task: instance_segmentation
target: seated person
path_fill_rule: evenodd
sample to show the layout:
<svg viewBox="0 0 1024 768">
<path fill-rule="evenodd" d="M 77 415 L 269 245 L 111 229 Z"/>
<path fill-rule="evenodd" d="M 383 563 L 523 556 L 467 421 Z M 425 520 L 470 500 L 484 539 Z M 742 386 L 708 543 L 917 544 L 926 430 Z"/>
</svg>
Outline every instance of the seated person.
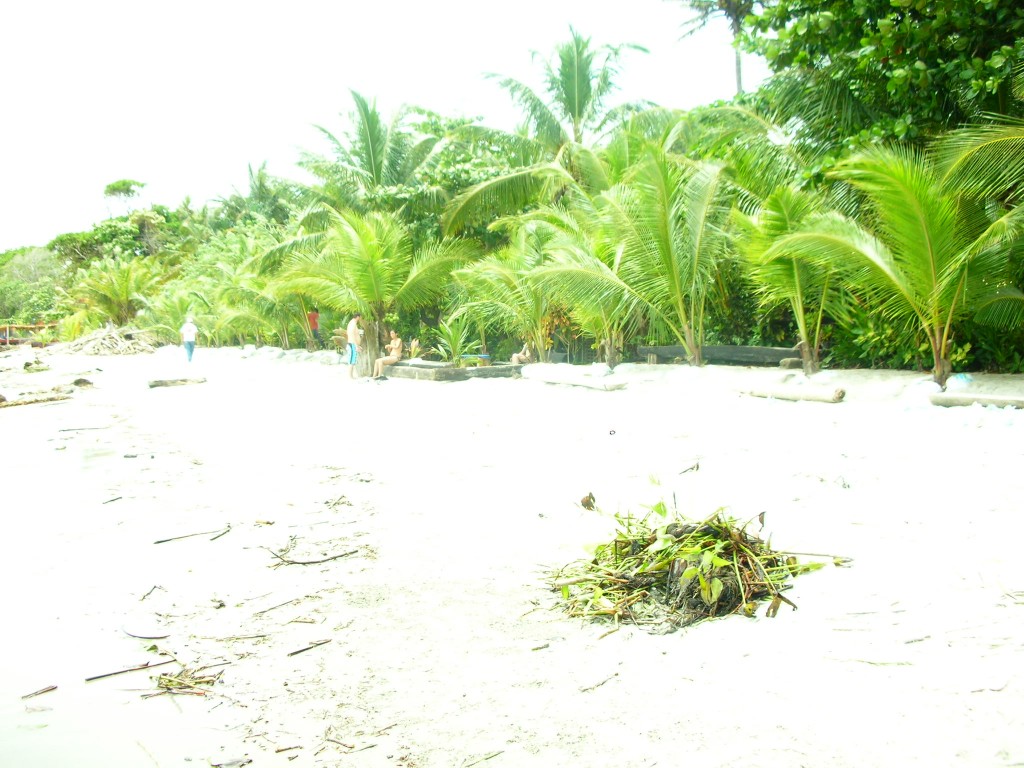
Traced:
<svg viewBox="0 0 1024 768">
<path fill-rule="evenodd" d="M 528 343 L 524 343 L 523 347 L 521 351 L 512 355 L 511 360 L 511 364 L 523 364 L 531 362 L 531 355 Z"/>
<path fill-rule="evenodd" d="M 383 371 L 385 366 L 392 365 L 400 360 L 403 349 L 403 343 L 394 330 L 390 330 L 390 342 L 385 346 L 386 355 L 375 360 L 374 365 L 372 378 L 383 378 Z"/>
</svg>

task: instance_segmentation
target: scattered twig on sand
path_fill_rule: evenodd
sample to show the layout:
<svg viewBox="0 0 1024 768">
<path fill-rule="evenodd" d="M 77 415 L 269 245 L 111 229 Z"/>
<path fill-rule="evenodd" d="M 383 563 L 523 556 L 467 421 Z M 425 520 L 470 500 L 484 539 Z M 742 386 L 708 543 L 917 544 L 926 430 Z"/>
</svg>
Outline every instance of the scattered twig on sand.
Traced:
<svg viewBox="0 0 1024 768">
<path fill-rule="evenodd" d="M 235 636 L 231 636 L 219 638 L 209 637 L 203 639 L 209 639 L 221 642 L 226 642 L 255 639 L 262 639 L 270 636 L 266 634 L 255 634 L 257 635 Z"/>
<path fill-rule="evenodd" d="M 997 688 L 981 688 L 972 690 L 971 693 L 994 692 L 1001 692 L 1006 689 L 1009 683 L 1009 680 L 1001 686 Z"/>
<path fill-rule="evenodd" d="M 21 696 L 22 700 L 28 699 L 36 696 L 50 692 L 57 689 L 57 685 L 50 685 L 38 690 L 28 694 Z"/>
<path fill-rule="evenodd" d="M 297 746 L 284 747 L 280 747 L 275 749 L 275 753 L 281 753 L 298 749 L 302 749 L 302 747 L 297 745 Z"/>
<path fill-rule="evenodd" d="M 617 671 L 607 678 L 591 686 L 580 688 L 580 692 L 589 692 L 597 689 L 618 676 Z"/>
<path fill-rule="evenodd" d="M 154 664 L 149 662 L 136 666 L 119 670 L 114 672 L 106 673 L 86 678 L 84 682 L 89 682 L 101 679 L 119 675 L 126 673 L 154 668 L 173 663 L 177 663 L 174 659 L 166 661 L 160 662 Z"/>
<path fill-rule="evenodd" d="M 211 538 L 210 541 L 214 541 L 225 535 L 231 531 L 231 526 L 229 523 L 226 528 L 222 531 L 216 535 Z"/>
<path fill-rule="evenodd" d="M 331 642 L 331 639 L 325 639 L 327 640 L 316 641 L 305 647 L 288 653 L 287 656 L 291 657 L 320 646 Z"/>
<path fill-rule="evenodd" d="M 469 762 L 465 761 L 461 764 L 461 768 L 469 768 L 489 760 L 503 753 L 503 749 L 487 754 L 479 758 Z"/>
<path fill-rule="evenodd" d="M 88 431 L 91 430 L 101 430 L 109 428 L 109 426 L 99 426 L 95 427 L 90 427 L 68 428 L 59 429 L 58 432 Z"/>
<path fill-rule="evenodd" d="M 163 587 L 158 585 L 154 585 L 151 589 L 140 598 L 140 602 L 143 601 L 151 595 L 155 590 L 159 589 L 163 590 Z"/>
<path fill-rule="evenodd" d="M 154 544 L 160 544 L 183 539 L 197 536 L 213 534 L 218 534 L 222 535 L 228 531 L 221 531 L 219 529 L 209 531 L 199 532 L 173 537 L 168 538 L 155 541 Z M 228 529 L 230 529 L 229 525 Z"/>
<path fill-rule="evenodd" d="M 358 549 L 353 550 L 340 554 L 316 560 L 303 561 L 286 558 L 270 549 L 266 547 L 262 547 L 267 551 L 271 553 L 274 557 L 281 561 L 281 564 L 289 565 L 293 564 L 298 565 L 307 565 L 320 564 L 349 556 L 358 553 Z"/>
<path fill-rule="evenodd" d="M 384 734 L 392 728 L 396 727 L 399 723 L 396 722 L 391 724 L 377 730 L 374 735 L 380 736 Z"/>
<path fill-rule="evenodd" d="M 288 601 L 267 608 L 259 611 L 253 614 L 255 616 L 259 616 L 281 607 L 292 604 L 298 602 L 301 598 L 295 598 Z"/>
<path fill-rule="evenodd" d="M 122 499 L 123 497 L 119 496 L 107 500 L 101 503 L 104 504 L 108 504 Z"/>
</svg>

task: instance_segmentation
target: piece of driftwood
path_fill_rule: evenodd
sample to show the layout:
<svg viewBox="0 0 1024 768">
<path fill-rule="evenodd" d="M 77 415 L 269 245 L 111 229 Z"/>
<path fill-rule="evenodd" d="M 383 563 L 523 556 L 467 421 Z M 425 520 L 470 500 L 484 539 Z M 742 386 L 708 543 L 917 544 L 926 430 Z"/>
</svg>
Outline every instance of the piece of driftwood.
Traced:
<svg viewBox="0 0 1024 768">
<path fill-rule="evenodd" d="M 977 404 L 987 406 L 1020 408 L 1024 408 L 1024 396 L 1002 396 L 996 395 L 974 394 L 967 392 L 943 392 L 930 394 L 930 400 L 933 405 L 946 407 L 967 406 Z"/>
<path fill-rule="evenodd" d="M 742 393 L 752 396 L 792 401 L 806 401 L 830 403 L 839 403 L 845 398 L 845 391 L 841 388 L 811 387 L 795 387 L 793 388 L 779 388 L 759 390 L 747 390 Z"/>
<path fill-rule="evenodd" d="M 180 378 L 176 379 L 156 380 L 149 381 L 149 388 L 177 386 L 183 385 L 205 383 L 207 379 L 203 378 Z"/>
<path fill-rule="evenodd" d="M 701 347 L 701 356 L 704 363 L 743 365 L 778 365 L 784 360 L 799 354 L 795 348 L 728 345 L 711 345 Z M 677 358 L 686 360 L 688 356 L 683 345 L 663 345 L 661 346 L 639 346 L 637 350 L 640 355 L 654 355 L 659 359 L 673 360 Z"/>
<path fill-rule="evenodd" d="M 38 398 L 29 398 L 18 400 L 4 401 L 0 401 L 0 408 L 4 408 L 24 405 L 44 403 L 60 401 L 71 399 L 69 395 L 54 395 Z"/>
</svg>

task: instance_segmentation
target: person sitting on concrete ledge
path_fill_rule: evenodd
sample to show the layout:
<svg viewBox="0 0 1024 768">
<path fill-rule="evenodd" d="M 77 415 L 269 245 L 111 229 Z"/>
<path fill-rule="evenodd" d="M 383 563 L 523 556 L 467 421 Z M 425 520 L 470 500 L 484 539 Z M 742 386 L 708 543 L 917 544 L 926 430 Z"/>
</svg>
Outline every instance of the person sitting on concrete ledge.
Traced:
<svg viewBox="0 0 1024 768">
<path fill-rule="evenodd" d="M 403 349 L 403 343 L 394 330 L 390 330 L 390 335 L 391 341 L 385 346 L 386 355 L 375 360 L 372 378 L 379 379 L 384 378 L 383 373 L 385 367 L 396 363 L 400 360 Z"/>
<path fill-rule="evenodd" d="M 511 363 L 516 365 L 529 363 L 531 360 L 531 355 L 528 343 L 524 343 L 523 347 L 521 351 L 512 355 L 511 359 Z"/>
</svg>

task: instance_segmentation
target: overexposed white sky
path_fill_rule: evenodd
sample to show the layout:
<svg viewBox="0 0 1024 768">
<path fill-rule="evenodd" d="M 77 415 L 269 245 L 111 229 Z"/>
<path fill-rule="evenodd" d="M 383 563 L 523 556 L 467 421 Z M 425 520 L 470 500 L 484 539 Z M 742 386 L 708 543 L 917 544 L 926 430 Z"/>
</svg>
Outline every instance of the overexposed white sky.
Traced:
<svg viewBox="0 0 1024 768">
<path fill-rule="evenodd" d="M 104 0 L 76 3 L 37 0 L 9 4 L 0 17 L 0 250 L 46 243 L 60 233 L 86 230 L 112 213 L 102 192 L 108 183 L 129 177 L 147 184 L 139 204 L 179 205 L 187 196 L 195 206 L 247 189 L 248 166 L 266 163 L 271 175 L 307 180 L 296 164 L 301 150 L 328 151 L 315 125 L 322 125 L 340 137 L 347 129 L 352 89 L 373 100 L 387 120 L 405 103 L 449 115 L 482 116 L 484 124 L 511 130 L 520 116 L 508 96 L 486 72 L 515 77 L 541 92 L 541 67 L 533 52 L 549 60 L 556 45 L 568 39 L 570 25 L 597 45 L 635 43 L 650 52 L 626 51 L 621 61 L 620 90 L 612 103 L 647 99 L 667 107 L 688 108 L 735 95 L 733 52 L 727 24 L 721 19 L 693 37 L 680 39 L 680 26 L 690 13 L 681 2 L 659 0 L 515 0 L 485 3 L 478 0 L 376 0 L 372 3 L 349 0 L 178 0 L 174 3 Z M 762 60 L 744 57 L 744 85 L 755 87 L 768 72 Z"/>
</svg>

